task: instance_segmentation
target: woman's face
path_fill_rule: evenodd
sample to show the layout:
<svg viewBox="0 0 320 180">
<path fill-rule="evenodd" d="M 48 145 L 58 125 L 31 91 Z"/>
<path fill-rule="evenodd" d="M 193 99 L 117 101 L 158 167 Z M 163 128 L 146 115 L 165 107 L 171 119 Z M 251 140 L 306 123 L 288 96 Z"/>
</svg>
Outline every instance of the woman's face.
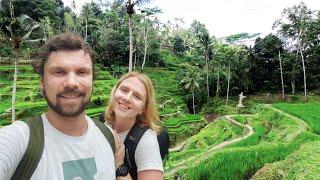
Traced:
<svg viewBox="0 0 320 180">
<path fill-rule="evenodd" d="M 142 114 L 144 110 L 145 105 L 146 101 L 146 89 L 144 85 L 138 78 L 134 77 L 130 77 L 122 81 L 116 90 L 113 99 L 114 106 L 114 110 L 116 118 L 135 119 L 138 114 Z"/>
</svg>

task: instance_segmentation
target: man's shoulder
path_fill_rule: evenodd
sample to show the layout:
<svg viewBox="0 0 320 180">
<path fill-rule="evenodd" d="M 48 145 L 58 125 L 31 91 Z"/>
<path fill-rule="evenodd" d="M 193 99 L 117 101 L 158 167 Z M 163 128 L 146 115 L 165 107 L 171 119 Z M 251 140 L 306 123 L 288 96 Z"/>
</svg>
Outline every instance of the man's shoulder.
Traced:
<svg viewBox="0 0 320 180">
<path fill-rule="evenodd" d="M 19 163 L 25 152 L 27 148 L 29 140 L 29 133 L 30 133 L 28 125 L 25 122 L 21 121 L 17 121 L 10 125 L 6 126 L 0 129 L 0 153 L 1 151 L 0 158 L 0 163 L 5 162 L 3 167 L 6 173 L 4 176 L 7 177 L 11 177 L 15 169 Z M 2 173 L 4 172 L 0 172 L 0 174 Z"/>
<path fill-rule="evenodd" d="M 104 136 L 104 138 L 106 138 L 109 143 L 109 144 L 112 149 L 113 153 L 115 153 L 115 141 L 114 134 L 113 130 L 111 126 L 98 120 L 91 119 L 90 117 L 86 116 L 86 118 L 88 122 L 89 126 L 91 126 L 93 130 L 94 131 L 99 133 L 97 134 L 100 134 Z"/>
<path fill-rule="evenodd" d="M 89 116 L 86 116 L 86 118 L 89 124 L 96 126 L 97 125 L 95 124 L 100 122 L 101 124 L 105 124 L 103 125 L 108 128 L 112 133 L 114 135 L 113 129 L 112 128 L 110 124 L 106 123 L 104 123 L 98 120 L 90 118 Z M 97 128 L 99 128 L 98 125 Z"/>
<path fill-rule="evenodd" d="M 29 130 L 28 124 L 26 122 L 19 120 L 17 121 L 16 121 L 10 125 L 5 126 L 1 128 L 0 127 L 0 132 L 4 132 L 8 133 L 9 132 L 21 134 L 21 133 L 25 135 L 30 133 Z"/>
</svg>

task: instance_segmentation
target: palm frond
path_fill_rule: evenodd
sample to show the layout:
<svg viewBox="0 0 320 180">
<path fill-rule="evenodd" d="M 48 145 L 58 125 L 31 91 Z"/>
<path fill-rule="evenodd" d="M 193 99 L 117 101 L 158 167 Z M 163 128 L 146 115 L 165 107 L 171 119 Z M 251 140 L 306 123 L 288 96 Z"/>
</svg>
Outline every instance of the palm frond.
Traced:
<svg viewBox="0 0 320 180">
<path fill-rule="evenodd" d="M 37 29 L 37 28 L 41 26 L 38 24 L 34 24 L 36 25 L 33 25 L 29 31 L 21 38 L 22 41 L 26 41 L 30 36 L 33 30 Z"/>
</svg>

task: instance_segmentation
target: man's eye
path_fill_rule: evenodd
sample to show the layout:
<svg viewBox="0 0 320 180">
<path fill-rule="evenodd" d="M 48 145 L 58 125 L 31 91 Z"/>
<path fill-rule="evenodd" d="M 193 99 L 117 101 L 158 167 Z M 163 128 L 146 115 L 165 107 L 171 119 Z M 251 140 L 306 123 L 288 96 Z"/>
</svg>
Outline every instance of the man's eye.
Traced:
<svg viewBox="0 0 320 180">
<path fill-rule="evenodd" d="M 78 74 L 83 75 L 85 75 L 89 73 L 86 71 L 79 71 Z"/>
<path fill-rule="evenodd" d="M 57 75 L 63 75 L 65 73 L 62 71 L 55 71 L 54 73 Z"/>
</svg>

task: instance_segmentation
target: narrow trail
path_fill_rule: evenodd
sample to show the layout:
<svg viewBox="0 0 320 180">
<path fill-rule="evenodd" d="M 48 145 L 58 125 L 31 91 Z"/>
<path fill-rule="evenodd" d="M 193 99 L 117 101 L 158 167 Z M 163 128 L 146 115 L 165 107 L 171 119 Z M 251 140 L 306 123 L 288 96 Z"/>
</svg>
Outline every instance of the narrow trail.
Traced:
<svg viewBox="0 0 320 180">
<path fill-rule="evenodd" d="M 223 142 L 214 146 L 213 146 L 206 151 L 202 153 L 181 161 L 173 165 L 170 169 L 166 169 L 165 172 L 165 176 L 167 177 L 171 176 L 179 170 L 187 168 L 191 164 L 194 166 L 206 159 L 215 153 L 219 150 L 227 146 L 235 143 L 245 139 L 253 135 L 254 131 L 252 127 L 250 125 L 246 124 L 242 124 L 236 121 L 232 118 L 235 115 L 227 115 L 218 118 L 215 120 L 219 120 L 226 119 L 232 123 L 245 128 L 247 129 L 247 133 L 243 136 L 238 138 L 226 141 Z M 264 106 L 286 116 L 296 122 L 299 127 L 299 128 L 295 133 L 295 135 L 297 135 L 304 131 L 310 130 L 310 127 L 305 121 L 282 110 L 274 107 L 270 104 L 264 104 Z M 184 146 L 189 142 L 189 138 L 175 147 L 170 149 L 170 152 L 180 151 L 183 150 Z M 251 115 L 240 115 L 243 116 L 253 116 Z M 207 125 L 207 126 L 211 124 L 211 123 Z"/>
<path fill-rule="evenodd" d="M 174 152 L 181 151 L 184 147 L 189 141 L 189 139 L 187 139 L 185 140 L 176 146 L 172 148 L 169 149 L 169 152 Z"/>
<path fill-rule="evenodd" d="M 174 166 L 169 169 L 165 169 L 165 175 L 167 176 L 171 176 L 179 170 L 187 167 L 191 164 L 195 165 L 209 157 L 213 154 L 218 150 L 224 148 L 224 147 L 234 143 L 238 142 L 251 136 L 254 132 L 253 128 L 250 125 L 246 124 L 245 125 L 238 122 L 233 119 L 231 115 L 228 115 L 217 118 L 216 121 L 219 120 L 226 119 L 232 123 L 242 127 L 246 128 L 247 133 L 243 136 L 239 137 L 235 139 L 225 141 L 210 148 L 206 151 L 194 156 L 187 159 L 181 161 L 175 164 L 174 165 Z M 181 151 L 186 144 L 188 143 L 188 139 L 171 149 L 170 148 L 171 153 L 173 151 Z M 207 125 L 207 126 L 211 124 L 211 123 Z"/>
</svg>

